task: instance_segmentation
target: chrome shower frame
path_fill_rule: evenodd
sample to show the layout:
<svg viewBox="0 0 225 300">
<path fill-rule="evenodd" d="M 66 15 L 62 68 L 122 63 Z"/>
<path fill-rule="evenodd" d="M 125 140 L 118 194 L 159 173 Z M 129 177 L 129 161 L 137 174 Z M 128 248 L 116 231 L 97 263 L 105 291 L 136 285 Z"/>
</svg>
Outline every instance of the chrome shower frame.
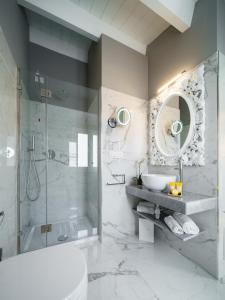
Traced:
<svg viewBox="0 0 225 300">
<path fill-rule="evenodd" d="M 21 139 L 20 134 L 21 130 L 20 125 L 20 113 L 21 115 L 20 106 L 20 98 L 22 94 L 22 89 L 21 74 L 21 70 L 19 66 L 17 66 L 17 93 L 16 97 L 17 101 L 17 136 L 16 145 L 17 149 L 16 153 L 17 169 L 17 226 L 16 230 L 17 234 L 17 254 L 20 254 L 21 244 L 21 240 L 20 221 L 21 221 L 20 216 L 20 170 L 21 166 L 20 163 L 21 145 Z"/>
</svg>

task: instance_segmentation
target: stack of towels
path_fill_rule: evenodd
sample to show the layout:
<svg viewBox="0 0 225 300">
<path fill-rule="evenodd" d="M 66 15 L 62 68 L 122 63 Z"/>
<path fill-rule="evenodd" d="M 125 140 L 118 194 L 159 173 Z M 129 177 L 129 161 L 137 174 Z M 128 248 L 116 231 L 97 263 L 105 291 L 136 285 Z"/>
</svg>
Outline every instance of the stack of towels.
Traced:
<svg viewBox="0 0 225 300">
<path fill-rule="evenodd" d="M 174 213 L 172 217 L 171 215 L 164 218 L 164 221 L 173 233 L 180 235 L 185 234 L 183 233 L 195 235 L 199 233 L 199 228 L 196 224 L 191 218 L 186 215 L 179 213 Z"/>
<path fill-rule="evenodd" d="M 152 203 L 145 201 L 140 201 L 137 206 L 137 211 L 140 212 L 154 215 L 155 209 L 154 210 L 155 205 Z"/>
</svg>

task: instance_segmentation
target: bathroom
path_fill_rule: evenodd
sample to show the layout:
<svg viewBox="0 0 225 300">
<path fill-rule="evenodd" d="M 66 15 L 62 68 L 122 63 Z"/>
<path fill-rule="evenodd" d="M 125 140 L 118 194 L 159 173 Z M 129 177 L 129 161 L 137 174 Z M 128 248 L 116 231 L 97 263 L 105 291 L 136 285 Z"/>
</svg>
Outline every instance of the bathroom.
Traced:
<svg viewBox="0 0 225 300">
<path fill-rule="evenodd" d="M 0 0 L 0 170 L 1 174 L 0 199 L 0 300 L 39 299 L 99 299 L 179 299 L 225 299 L 225 204 L 223 196 L 225 192 L 224 118 L 225 102 L 225 0 L 182 0 L 165 1 L 137 0 L 6 0 Z M 193 232 L 189 232 L 175 222 L 180 214 L 191 221 Z"/>
</svg>

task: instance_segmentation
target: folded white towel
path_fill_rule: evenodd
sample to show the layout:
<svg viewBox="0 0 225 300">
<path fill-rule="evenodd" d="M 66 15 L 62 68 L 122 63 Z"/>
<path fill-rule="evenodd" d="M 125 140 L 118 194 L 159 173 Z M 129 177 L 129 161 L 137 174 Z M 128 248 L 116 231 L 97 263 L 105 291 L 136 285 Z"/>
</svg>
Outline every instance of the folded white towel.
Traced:
<svg viewBox="0 0 225 300">
<path fill-rule="evenodd" d="M 168 216 L 164 218 L 164 221 L 173 233 L 180 235 L 182 235 L 184 232 L 182 228 L 175 219 L 171 216 Z"/>
<path fill-rule="evenodd" d="M 198 234 L 200 230 L 199 231 L 199 227 L 196 224 L 191 218 L 186 215 L 179 213 L 174 213 L 173 216 L 174 218 L 179 224 L 182 228 L 185 233 L 190 234 Z"/>
<path fill-rule="evenodd" d="M 151 214 L 153 215 L 155 212 L 154 208 L 146 206 L 138 205 L 137 208 L 138 213 L 139 212 Z"/>
<path fill-rule="evenodd" d="M 138 206 L 145 206 L 154 208 L 155 206 L 155 204 L 147 201 L 139 201 Z"/>
</svg>

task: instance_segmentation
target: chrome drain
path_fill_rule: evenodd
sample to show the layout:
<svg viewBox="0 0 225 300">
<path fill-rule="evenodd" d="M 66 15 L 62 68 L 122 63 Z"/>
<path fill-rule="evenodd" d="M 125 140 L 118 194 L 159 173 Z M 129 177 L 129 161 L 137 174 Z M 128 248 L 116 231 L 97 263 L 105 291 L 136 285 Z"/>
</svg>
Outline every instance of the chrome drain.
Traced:
<svg viewBox="0 0 225 300">
<path fill-rule="evenodd" d="M 62 241 L 61 242 L 65 241 L 70 237 L 66 234 L 58 236 L 58 241 Z"/>
</svg>

